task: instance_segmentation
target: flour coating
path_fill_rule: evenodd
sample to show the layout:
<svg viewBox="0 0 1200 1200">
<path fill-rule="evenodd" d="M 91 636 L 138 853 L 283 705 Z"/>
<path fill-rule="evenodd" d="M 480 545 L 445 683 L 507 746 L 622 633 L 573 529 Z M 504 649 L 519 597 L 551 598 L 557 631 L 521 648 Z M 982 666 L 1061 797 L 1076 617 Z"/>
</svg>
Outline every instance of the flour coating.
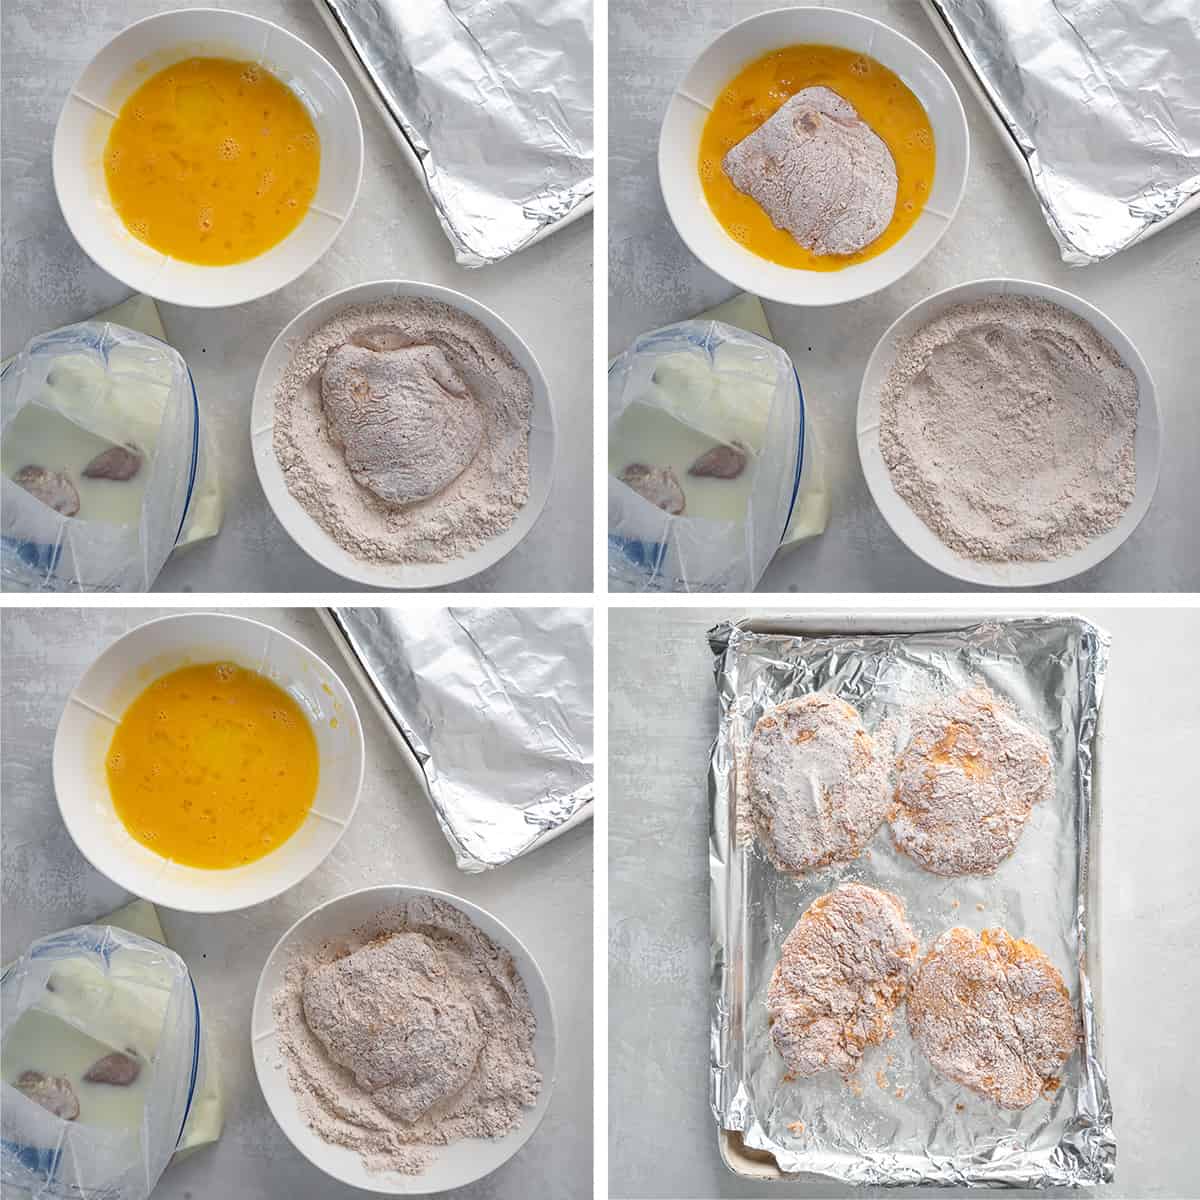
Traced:
<svg viewBox="0 0 1200 1200">
<path fill-rule="evenodd" d="M 455 480 L 476 456 L 483 436 L 483 414 L 477 401 L 437 346 L 417 344 L 383 351 L 355 344 L 341 347 L 329 354 L 322 372 L 321 395 L 331 439 L 342 451 L 352 476 L 386 504 L 407 505 L 435 496 Z"/>
<path fill-rule="evenodd" d="M 370 1170 L 418 1174 L 430 1163 L 438 1147 L 463 1138 L 501 1137 L 517 1127 L 537 1101 L 542 1084 L 534 1053 L 536 1021 L 525 985 L 510 954 L 487 937 L 454 905 L 433 897 L 420 897 L 387 911 L 346 937 L 298 952 L 288 964 L 272 1005 L 280 1056 L 303 1119 L 324 1140 L 356 1151 Z"/>
<path fill-rule="evenodd" d="M 403 298 L 346 308 L 296 345 L 275 392 L 273 447 L 290 494 L 345 551 L 369 563 L 438 563 L 462 557 L 510 527 L 529 497 L 529 439 L 533 401 L 533 383 L 505 346 L 478 321 L 450 305 L 421 298 Z M 441 466 L 427 478 L 413 458 L 380 487 L 413 496 L 436 485 L 460 460 L 470 458 L 461 472 L 437 492 L 402 506 L 380 496 L 356 478 L 343 447 L 354 445 L 354 455 L 365 454 L 372 465 L 367 478 L 383 479 L 383 454 L 365 438 L 345 436 L 353 422 L 334 411 L 334 428 L 322 400 L 321 377 L 327 363 L 347 346 L 385 355 L 411 346 L 437 350 L 449 370 L 474 398 L 482 425 L 478 448 L 471 458 L 463 447 L 437 451 Z M 409 359 L 403 369 L 412 382 L 414 370 L 435 370 L 428 352 L 423 367 Z M 422 442 L 428 444 L 437 424 L 422 420 L 419 429 Z"/>
<path fill-rule="evenodd" d="M 760 717 L 752 734 L 749 755 L 749 802 L 756 834 L 767 855 L 780 870 L 796 875 L 815 867 L 855 859 L 883 821 L 888 807 L 887 765 L 871 734 L 867 732 L 856 709 L 830 693 L 816 693 L 783 702 Z"/>
<path fill-rule="evenodd" d="M 795 93 L 769 119 L 727 152 L 722 167 L 734 186 L 757 201 L 777 227 L 790 233 L 799 244 L 820 255 L 850 255 L 866 247 L 886 229 L 894 214 L 898 184 L 896 166 L 888 147 L 841 96 L 826 87 L 811 87 Z"/>
<path fill-rule="evenodd" d="M 907 1020 L 914 1041 L 939 1073 L 1007 1109 L 1023 1109 L 1058 1087 L 1058 1073 L 1079 1042 L 1079 1020 L 1060 973 L 1041 950 L 1027 941 L 1013 939 L 1003 928 L 986 929 L 979 936 L 960 926 L 942 934 L 917 968 L 911 982 L 907 1004 Z"/>
<path fill-rule="evenodd" d="M 357 1085 L 382 1109 L 411 1124 L 439 1105 L 451 1108 L 475 1069 L 484 1039 L 463 982 L 438 944 L 420 932 L 401 932 L 386 936 L 343 958 L 314 969 L 303 982 L 302 997 L 305 1021 L 334 1061 L 352 1072 Z"/>
<path fill-rule="evenodd" d="M 851 882 L 814 900 L 786 938 L 769 987 L 767 1004 L 774 1044 L 795 1076 L 809 1076 L 833 1069 L 848 1077 L 855 1071 L 867 1046 L 881 1043 L 891 1032 L 894 1011 L 903 998 L 918 951 L 918 942 L 907 920 L 904 903 L 894 894 Z"/>
<path fill-rule="evenodd" d="M 914 709 L 911 718 L 909 742 L 897 760 L 894 802 L 889 818 L 897 847 L 932 873 L 950 876 L 991 872 L 1013 852 L 1035 804 L 1051 797 L 1054 788 L 1049 740 L 1021 720 L 1006 703 L 982 685 Z"/>
</svg>

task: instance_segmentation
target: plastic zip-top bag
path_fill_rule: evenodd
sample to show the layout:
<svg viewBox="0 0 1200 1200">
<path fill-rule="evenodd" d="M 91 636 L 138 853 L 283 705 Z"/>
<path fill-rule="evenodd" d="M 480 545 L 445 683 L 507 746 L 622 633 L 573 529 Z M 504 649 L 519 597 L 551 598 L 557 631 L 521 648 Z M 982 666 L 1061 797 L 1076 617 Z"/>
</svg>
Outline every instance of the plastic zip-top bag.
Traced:
<svg viewBox="0 0 1200 1200">
<path fill-rule="evenodd" d="M 0 1133 L 0 1182 L 35 1197 L 103 1197 L 107 1200 L 141 1200 L 149 1195 L 183 1138 L 185 1127 L 204 1094 L 204 1057 L 199 1003 L 188 967 L 167 947 L 111 925 L 79 926 L 38 940 L 0 977 Z M 126 1074 L 100 1066 L 115 1055 Z"/>
<path fill-rule="evenodd" d="M 205 465 L 198 401 L 191 375 L 179 352 L 155 338 L 108 322 L 85 322 L 36 337 L 4 368 L 0 390 L 0 445 L 3 461 L 0 496 L 0 569 L 5 589 L 51 591 L 148 591 L 179 538 Z M 132 478 L 122 478 L 121 468 L 96 477 L 90 458 L 113 447 L 131 450 L 138 464 Z M 13 480 L 31 471 L 48 485 L 41 497 Z"/>
<path fill-rule="evenodd" d="M 782 542 L 801 490 L 806 460 L 803 397 L 792 361 L 780 347 L 755 334 L 718 321 L 692 320 L 645 334 L 612 364 L 609 373 L 609 572 L 611 586 L 618 591 L 752 591 Z"/>
</svg>

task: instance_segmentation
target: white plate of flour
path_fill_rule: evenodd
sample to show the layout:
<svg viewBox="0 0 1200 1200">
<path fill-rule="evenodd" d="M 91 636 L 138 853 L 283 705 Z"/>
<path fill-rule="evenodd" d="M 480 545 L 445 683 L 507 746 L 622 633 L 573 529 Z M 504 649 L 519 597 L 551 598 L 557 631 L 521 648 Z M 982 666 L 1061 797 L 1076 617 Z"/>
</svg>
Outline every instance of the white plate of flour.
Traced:
<svg viewBox="0 0 1200 1200">
<path fill-rule="evenodd" d="M 557 427 L 545 377 L 528 346 L 496 313 L 467 296 L 449 289 L 416 281 L 386 280 L 357 285 L 332 294 L 306 308 L 283 329 L 266 354 L 255 385 L 251 421 L 252 451 L 259 479 L 276 517 L 299 547 L 322 565 L 353 582 L 388 589 L 426 589 L 454 584 L 489 568 L 511 551 L 530 532 L 546 504 L 554 472 Z M 482 529 L 462 553 L 452 549 L 444 561 L 398 560 L 368 552 L 378 525 L 362 526 L 363 553 L 347 548 L 356 541 L 354 526 L 343 527 L 340 541 L 298 501 L 290 489 L 276 450 L 276 401 L 293 358 L 313 336 L 353 308 L 408 300 L 441 303 L 483 326 L 525 374 L 530 384 L 527 483 L 527 497 L 505 516 L 505 527 L 494 531 Z M 321 431 L 313 444 L 312 462 L 301 465 L 313 475 L 310 491 L 318 498 L 327 494 L 331 457 L 337 454 Z M 303 388 L 302 404 L 314 425 L 320 426 L 320 388 L 316 374 Z M 353 507 L 355 484 L 344 470 L 347 508 Z M 434 522 L 425 522 L 435 532 L 425 541 L 440 555 Z M 468 476 L 466 471 L 446 492 L 450 494 Z"/>
<path fill-rule="evenodd" d="M 538 966 L 520 941 L 495 916 L 449 893 L 403 885 L 381 885 L 349 893 L 320 905 L 290 928 L 274 947 L 263 968 L 254 998 L 251 1027 L 252 1052 L 259 1084 L 276 1121 L 295 1147 L 318 1168 L 337 1180 L 375 1193 L 391 1195 L 425 1195 L 463 1187 L 494 1171 L 515 1154 L 535 1132 L 549 1104 L 556 1078 L 556 1029 L 551 997 Z M 396 909 L 405 909 L 418 921 L 450 906 L 457 921 L 465 918 L 476 932 L 508 954 L 525 987 L 536 1027 L 531 1044 L 541 1082 L 534 1105 L 522 1108 L 519 1124 L 501 1137 L 467 1137 L 432 1147 L 432 1155 L 419 1173 L 370 1169 L 357 1149 L 332 1143 L 315 1130 L 302 1112 L 302 1103 L 289 1080 L 289 1057 L 276 1021 L 275 996 L 285 987 L 289 966 L 330 946 L 343 950 L 362 946 L 362 932 L 391 928 Z"/>
<path fill-rule="evenodd" d="M 1149 508 L 1157 485 L 1161 456 L 1161 425 L 1154 383 L 1144 360 L 1125 333 L 1098 310 L 1071 293 L 1037 282 L 995 278 L 961 284 L 930 296 L 907 311 L 885 332 L 868 360 L 860 390 L 856 428 L 860 459 L 872 497 L 894 532 L 917 556 L 946 574 L 976 585 L 1029 588 L 1068 579 L 1095 566 L 1117 549 L 1131 535 Z M 1137 420 L 1133 451 L 1136 474 L 1133 498 L 1114 525 L 1081 547 L 1057 557 L 1024 561 L 976 561 L 949 548 L 899 493 L 880 448 L 881 393 L 898 354 L 912 336 L 952 308 L 998 295 L 1050 301 L 1080 318 L 1113 347 L 1137 382 Z"/>
</svg>

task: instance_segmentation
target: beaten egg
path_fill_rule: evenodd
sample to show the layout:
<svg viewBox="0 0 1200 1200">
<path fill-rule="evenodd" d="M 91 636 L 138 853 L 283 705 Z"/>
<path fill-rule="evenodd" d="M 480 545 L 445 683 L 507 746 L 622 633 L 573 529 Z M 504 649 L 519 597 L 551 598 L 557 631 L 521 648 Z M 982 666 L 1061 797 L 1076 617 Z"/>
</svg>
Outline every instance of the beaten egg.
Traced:
<svg viewBox="0 0 1200 1200">
<path fill-rule="evenodd" d="M 106 181 L 113 206 L 130 233 L 154 249 L 179 260 L 202 265 L 225 265 L 252 259 L 283 240 L 303 218 L 315 194 L 320 172 L 321 145 L 307 110 L 294 93 L 260 64 L 197 56 L 174 64 L 150 77 L 125 101 L 109 134 L 103 158 Z"/>
<path fill-rule="evenodd" d="M 118 816 L 132 837 L 163 857 L 191 867 L 231 868 L 255 861 L 281 845 L 300 827 L 315 798 L 319 772 L 319 756 L 314 732 L 300 707 L 286 692 L 264 676 L 226 661 L 183 667 L 154 680 L 129 706 L 115 730 L 106 759 L 108 786 Z"/>
<path fill-rule="evenodd" d="M 787 267 L 830 272 L 872 258 L 900 240 L 916 221 L 929 196 L 935 173 L 936 154 L 931 122 L 917 98 L 896 74 L 866 55 L 835 46 L 804 44 L 778 49 L 747 65 L 720 93 L 702 131 L 699 160 L 701 182 L 709 207 L 727 233 L 752 253 Z M 751 197 L 736 189 L 721 165 L 727 152 L 770 118 L 796 92 L 819 85 L 830 89 L 845 99 L 888 148 L 895 163 L 898 185 L 894 217 L 879 237 L 852 255 L 820 255 L 800 245 L 788 232 L 775 226 L 767 212 Z"/>
</svg>

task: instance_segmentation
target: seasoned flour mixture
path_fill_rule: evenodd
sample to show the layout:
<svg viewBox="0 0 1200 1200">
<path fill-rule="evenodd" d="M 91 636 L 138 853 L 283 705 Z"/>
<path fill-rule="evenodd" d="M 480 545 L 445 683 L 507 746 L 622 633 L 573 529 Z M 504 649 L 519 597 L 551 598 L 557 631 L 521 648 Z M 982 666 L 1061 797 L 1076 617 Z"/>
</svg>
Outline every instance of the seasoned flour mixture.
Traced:
<svg viewBox="0 0 1200 1200">
<path fill-rule="evenodd" d="M 345 309 L 297 345 L 275 393 L 274 448 L 290 493 L 342 548 L 359 558 L 376 563 L 433 563 L 460 558 L 509 527 L 529 497 L 528 446 L 533 394 L 531 381 L 506 348 L 478 321 L 450 305 L 419 298 L 403 298 Z"/>
<path fill-rule="evenodd" d="M 326 1141 L 357 1151 L 370 1170 L 417 1174 L 433 1159 L 434 1147 L 469 1137 L 500 1137 L 514 1129 L 537 1099 L 542 1084 L 533 1049 L 536 1024 L 525 986 L 510 955 L 491 941 L 456 907 L 435 898 L 422 898 L 381 916 L 340 943 L 327 944 L 291 960 L 272 1006 L 282 1056 L 304 1120 Z"/>
<path fill-rule="evenodd" d="M 900 348 L 881 392 L 880 449 L 896 490 L 945 545 L 968 560 L 996 562 L 1046 561 L 1072 554 L 1116 525 L 1134 497 L 1138 388 L 1136 378 L 1114 349 L 1089 323 L 1055 303 L 1030 297 L 997 295 L 954 307 L 924 326 Z"/>
</svg>

